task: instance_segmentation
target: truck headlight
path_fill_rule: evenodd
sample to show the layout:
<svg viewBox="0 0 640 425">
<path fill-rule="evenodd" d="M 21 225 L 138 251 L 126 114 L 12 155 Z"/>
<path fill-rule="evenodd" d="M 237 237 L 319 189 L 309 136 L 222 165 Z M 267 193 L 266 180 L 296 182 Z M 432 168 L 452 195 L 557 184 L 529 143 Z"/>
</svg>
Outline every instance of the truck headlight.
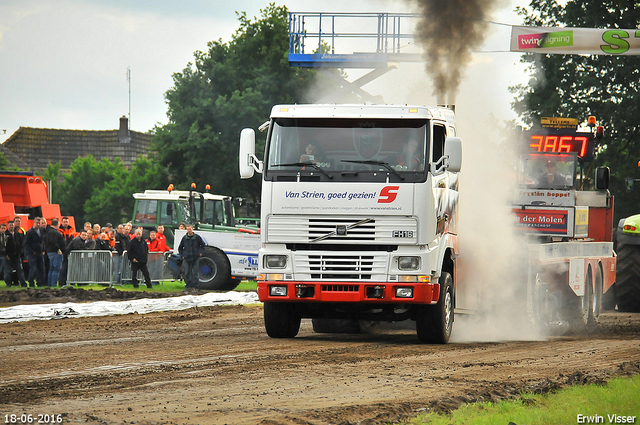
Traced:
<svg viewBox="0 0 640 425">
<path fill-rule="evenodd" d="M 286 267 L 287 261 L 287 255 L 266 255 L 264 260 L 265 268 L 274 269 L 282 269 Z"/>
<path fill-rule="evenodd" d="M 418 270 L 420 266 L 420 257 L 416 256 L 403 256 L 398 258 L 398 266 L 399 270 L 407 271 L 410 270 Z"/>
<path fill-rule="evenodd" d="M 395 294 L 396 298 L 413 298 L 413 288 L 411 287 L 396 287 L 395 290 Z"/>
<path fill-rule="evenodd" d="M 272 296 L 287 296 L 287 286 L 277 286 L 273 285 L 275 286 L 270 286 L 269 292 L 271 297 Z"/>
</svg>

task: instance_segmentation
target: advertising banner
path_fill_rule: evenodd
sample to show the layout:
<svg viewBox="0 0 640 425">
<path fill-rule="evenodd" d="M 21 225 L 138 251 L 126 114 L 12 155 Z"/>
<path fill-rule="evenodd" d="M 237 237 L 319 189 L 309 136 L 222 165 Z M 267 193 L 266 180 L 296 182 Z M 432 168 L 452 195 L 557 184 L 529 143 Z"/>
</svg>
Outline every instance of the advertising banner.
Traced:
<svg viewBox="0 0 640 425">
<path fill-rule="evenodd" d="M 514 197 L 514 204 L 519 205 L 537 205 L 542 206 L 546 205 L 557 206 L 575 206 L 575 190 L 557 190 L 535 189 L 516 189 Z"/>
<path fill-rule="evenodd" d="M 536 27 L 512 26 L 510 50 L 514 52 L 525 52 L 559 54 L 636 55 L 640 54 L 640 30 L 632 29 L 563 28 L 557 27 Z"/>
<path fill-rule="evenodd" d="M 310 188 L 298 183 L 290 183 L 281 182 L 273 186 L 272 201 L 272 212 L 283 214 L 345 214 L 363 214 L 408 215 L 412 214 L 412 207 L 413 189 L 412 185 L 392 184 L 350 184 L 346 185 L 324 184 L 315 184 Z"/>
<path fill-rule="evenodd" d="M 562 236 L 573 237 L 574 215 L 573 209 L 567 208 L 548 209 L 540 208 L 528 208 L 524 209 L 518 208 L 513 209 L 515 225 L 517 229 L 531 233 L 536 233 L 541 235 Z"/>
</svg>

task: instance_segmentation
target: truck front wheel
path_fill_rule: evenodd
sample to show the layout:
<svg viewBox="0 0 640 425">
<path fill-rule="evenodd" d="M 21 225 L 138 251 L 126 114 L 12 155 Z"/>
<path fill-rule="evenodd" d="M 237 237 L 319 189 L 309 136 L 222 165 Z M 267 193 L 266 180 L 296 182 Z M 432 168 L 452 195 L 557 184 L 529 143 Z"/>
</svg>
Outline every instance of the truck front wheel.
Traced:
<svg viewBox="0 0 640 425">
<path fill-rule="evenodd" d="M 452 276 L 447 272 L 443 271 L 439 280 L 440 286 L 440 295 L 438 303 L 434 305 L 419 306 L 416 318 L 416 328 L 418 337 L 422 342 L 429 343 L 446 344 L 449 340 L 452 330 L 454 315 L 453 292 L 453 283 Z"/>
<path fill-rule="evenodd" d="M 268 335 L 273 338 L 293 338 L 298 334 L 301 321 L 301 317 L 293 304 L 282 302 L 264 302 L 264 318 L 265 328 Z"/>
<path fill-rule="evenodd" d="M 198 267 L 199 289 L 210 290 L 227 290 L 231 282 L 231 268 L 225 254 L 219 250 L 215 249 L 207 248 L 198 261 Z"/>
</svg>

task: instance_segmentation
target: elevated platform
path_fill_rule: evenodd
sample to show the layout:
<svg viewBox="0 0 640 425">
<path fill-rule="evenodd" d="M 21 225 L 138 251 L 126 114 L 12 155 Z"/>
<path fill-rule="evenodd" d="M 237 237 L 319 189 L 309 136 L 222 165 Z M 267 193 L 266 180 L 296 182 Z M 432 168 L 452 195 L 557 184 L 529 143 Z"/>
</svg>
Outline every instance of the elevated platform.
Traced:
<svg viewBox="0 0 640 425">
<path fill-rule="evenodd" d="M 400 52 L 401 50 L 411 46 L 414 38 L 413 31 L 421 16 L 417 14 L 386 13 L 302 13 L 290 12 L 289 17 L 289 62 L 291 66 L 315 68 L 371 68 L 386 67 L 388 63 L 401 62 L 420 62 L 424 60 L 421 53 Z M 351 53 L 356 49 L 361 51 Z"/>
</svg>

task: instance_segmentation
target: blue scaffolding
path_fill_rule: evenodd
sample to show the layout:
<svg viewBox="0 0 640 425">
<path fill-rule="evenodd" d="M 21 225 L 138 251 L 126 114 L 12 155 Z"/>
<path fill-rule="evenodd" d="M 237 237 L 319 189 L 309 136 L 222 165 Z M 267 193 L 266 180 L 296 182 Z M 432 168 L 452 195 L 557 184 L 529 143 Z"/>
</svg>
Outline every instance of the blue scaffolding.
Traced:
<svg viewBox="0 0 640 425">
<path fill-rule="evenodd" d="M 317 68 L 375 68 L 386 67 L 389 62 L 420 62 L 424 60 L 420 53 L 402 53 L 401 49 L 408 46 L 414 38 L 414 34 L 406 31 L 416 25 L 421 15 L 404 13 L 302 13 L 290 12 L 289 17 L 289 62 L 291 66 Z M 336 53 L 338 42 L 348 39 L 358 39 L 360 44 L 367 44 L 366 52 Z"/>
</svg>

